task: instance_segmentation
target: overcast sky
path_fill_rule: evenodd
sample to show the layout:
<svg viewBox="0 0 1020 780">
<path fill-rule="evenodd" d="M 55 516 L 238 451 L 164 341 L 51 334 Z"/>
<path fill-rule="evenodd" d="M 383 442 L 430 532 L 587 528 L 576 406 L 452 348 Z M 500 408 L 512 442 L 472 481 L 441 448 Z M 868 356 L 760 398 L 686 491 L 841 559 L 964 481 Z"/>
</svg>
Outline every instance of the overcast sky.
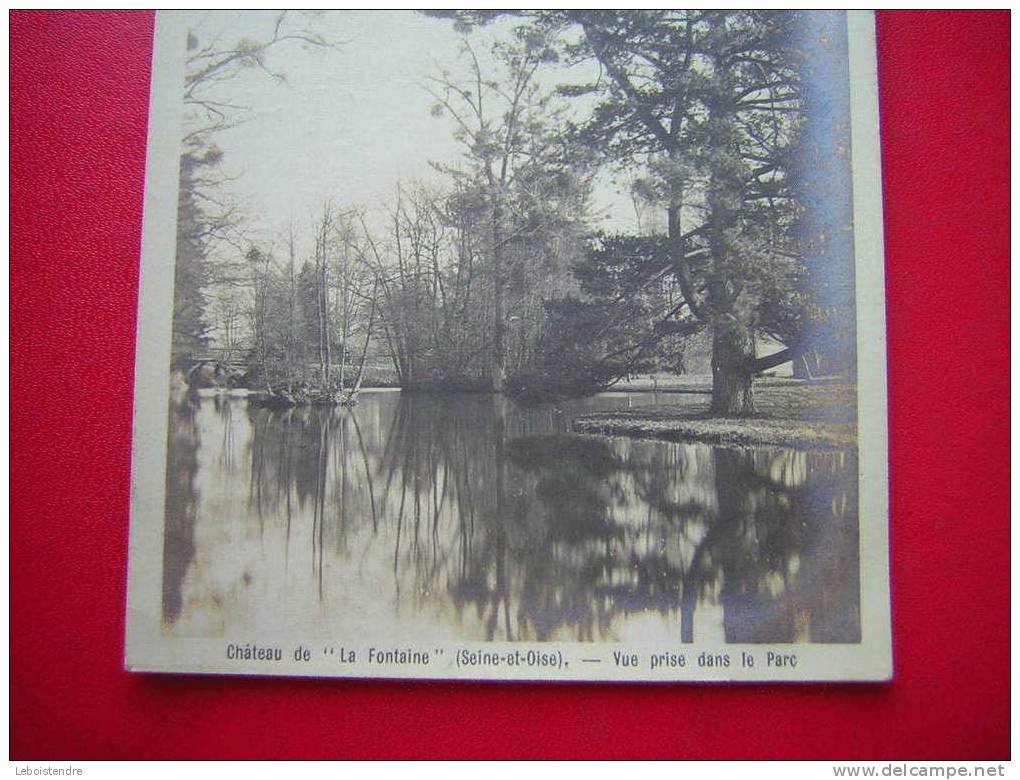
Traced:
<svg viewBox="0 0 1020 780">
<path fill-rule="evenodd" d="M 241 174 L 234 186 L 251 220 L 251 236 L 265 241 L 280 237 L 292 218 L 298 234 L 307 233 L 324 198 L 379 213 L 386 202 L 392 202 L 398 180 L 437 181 L 440 177 L 429 167 L 429 161 L 455 162 L 461 150 L 451 135 L 451 119 L 431 116 L 432 99 L 424 87 L 428 76 L 444 68 L 456 73 L 461 39 L 450 21 L 433 19 L 408 11 L 336 11 L 308 16 L 297 14 L 287 19 L 289 29 L 305 28 L 339 43 L 335 49 L 322 49 L 299 43 L 281 43 L 272 50 L 266 65 L 287 75 L 287 84 L 281 84 L 254 68 L 223 84 L 219 98 L 251 108 L 246 123 L 218 135 L 217 142 L 225 152 L 224 167 L 232 174 Z M 233 46 L 240 39 L 264 40 L 271 36 L 276 12 L 195 12 L 190 26 L 202 46 L 215 39 L 221 46 Z M 615 224 L 629 226 L 633 221 L 628 198 L 617 198 L 604 186 L 597 199 L 613 212 Z M 496 37 L 507 33 L 510 23 L 499 23 L 471 32 L 471 42 L 480 53 Z M 548 75 L 549 84 L 578 79 L 586 74 L 562 72 Z"/>
</svg>

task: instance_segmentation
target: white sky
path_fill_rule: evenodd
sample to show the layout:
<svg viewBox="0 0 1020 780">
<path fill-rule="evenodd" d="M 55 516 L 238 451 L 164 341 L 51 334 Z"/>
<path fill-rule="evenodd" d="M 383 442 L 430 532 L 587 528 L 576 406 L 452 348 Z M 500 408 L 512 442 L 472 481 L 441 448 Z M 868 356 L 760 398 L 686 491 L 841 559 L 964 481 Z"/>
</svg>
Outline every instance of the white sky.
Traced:
<svg viewBox="0 0 1020 780">
<path fill-rule="evenodd" d="M 218 88 L 217 98 L 251 108 L 247 122 L 220 134 L 216 141 L 225 153 L 224 169 L 239 176 L 234 188 L 247 213 L 250 237 L 265 241 L 281 238 L 292 218 L 302 253 L 307 250 L 306 236 L 324 199 L 331 198 L 344 206 L 363 206 L 376 224 L 384 204 L 393 200 L 398 180 L 438 181 L 442 178 L 429 167 L 429 160 L 455 163 L 460 151 L 451 135 L 452 119 L 432 117 L 429 110 L 435 100 L 425 90 L 427 76 L 445 68 L 457 74 L 460 37 L 449 20 L 432 19 L 410 11 L 338 11 L 288 17 L 288 29 L 306 28 L 338 43 L 337 49 L 322 49 L 295 42 L 281 43 L 271 51 L 266 65 L 286 74 L 288 84 L 279 84 L 258 69 L 250 69 Z M 276 12 L 195 12 L 192 27 L 202 46 L 216 38 L 222 46 L 233 46 L 241 38 L 264 40 L 271 36 Z M 613 211 L 612 226 L 623 230 L 634 224 L 629 198 L 615 196 L 608 185 L 597 196 L 598 202 Z M 505 34 L 511 25 L 502 22 L 471 32 L 470 40 L 480 54 L 497 35 Z M 578 80 L 578 74 L 550 75 L 548 83 Z"/>
</svg>

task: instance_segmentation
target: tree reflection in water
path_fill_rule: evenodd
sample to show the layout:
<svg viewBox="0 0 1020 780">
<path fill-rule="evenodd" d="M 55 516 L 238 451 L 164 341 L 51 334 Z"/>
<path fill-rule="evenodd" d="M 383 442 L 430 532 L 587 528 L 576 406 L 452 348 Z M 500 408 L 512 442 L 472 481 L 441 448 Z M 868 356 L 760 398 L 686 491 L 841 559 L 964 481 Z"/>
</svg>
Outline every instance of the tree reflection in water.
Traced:
<svg viewBox="0 0 1020 780">
<path fill-rule="evenodd" d="M 170 623 L 176 620 L 182 609 L 182 582 L 195 553 L 194 532 L 200 496 L 195 481 L 198 469 L 197 453 L 200 445 L 200 436 L 195 418 L 198 402 L 179 386 L 171 388 L 169 407 L 170 422 L 168 436 L 164 537 L 162 607 L 164 621 Z"/>
<path fill-rule="evenodd" d="M 183 402 L 172 407 L 164 576 L 164 620 L 173 625 L 188 604 L 181 594 L 189 567 L 198 566 L 194 528 L 204 522 L 223 522 L 221 502 L 203 501 L 196 473 L 216 468 L 217 489 L 261 545 L 275 549 L 242 575 L 255 581 L 269 577 L 259 566 L 307 567 L 317 609 L 329 611 L 339 599 L 361 599 L 398 623 L 409 612 L 426 615 L 450 635 L 504 640 L 617 640 L 630 621 L 654 616 L 670 625 L 675 638 L 688 643 L 709 634 L 729 642 L 859 642 L 859 607 L 856 462 L 853 452 L 805 452 L 776 449 L 727 449 L 699 445 L 576 436 L 566 431 L 572 413 L 624 403 L 609 396 L 561 408 L 523 409 L 500 397 L 367 392 L 356 409 L 312 408 L 272 411 L 229 400 Z M 234 609 L 243 589 L 227 589 L 232 596 L 212 599 L 219 611 Z M 210 602 L 204 583 L 217 578 L 194 575 L 195 602 Z M 212 410 L 209 426 L 221 425 L 221 436 L 201 436 L 198 420 Z"/>
</svg>

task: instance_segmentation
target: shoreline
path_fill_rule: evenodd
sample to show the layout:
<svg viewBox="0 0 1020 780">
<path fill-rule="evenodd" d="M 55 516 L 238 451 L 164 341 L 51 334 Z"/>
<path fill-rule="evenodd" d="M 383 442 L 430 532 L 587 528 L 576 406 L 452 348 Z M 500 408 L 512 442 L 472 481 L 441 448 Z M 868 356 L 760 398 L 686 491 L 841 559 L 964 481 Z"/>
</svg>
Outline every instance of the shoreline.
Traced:
<svg viewBox="0 0 1020 780">
<path fill-rule="evenodd" d="M 733 447 L 765 446 L 833 450 L 854 448 L 857 443 L 857 427 L 853 412 L 856 392 L 852 384 L 805 383 L 795 380 L 772 380 L 756 384 L 756 415 L 747 418 L 712 416 L 708 410 L 710 391 L 700 382 L 664 383 L 656 389 L 633 384 L 613 388 L 606 392 L 698 396 L 697 400 L 680 404 L 657 404 L 636 408 L 578 414 L 569 424 L 570 431 L 580 435 L 613 436 L 680 442 L 686 441 Z M 260 398 L 262 392 L 248 389 L 208 388 L 197 392 L 202 396 L 221 395 L 247 397 L 249 401 L 268 408 L 275 405 Z M 361 392 L 429 392 L 441 394 L 445 391 L 378 386 L 362 386 Z"/>
<path fill-rule="evenodd" d="M 833 450 L 854 448 L 857 441 L 857 429 L 854 423 L 837 423 L 768 418 L 727 418 L 698 416 L 678 413 L 675 417 L 654 417 L 636 412 L 622 413 L 598 413 L 579 416 L 572 421 L 571 430 L 578 434 L 612 436 L 680 442 L 694 442 L 735 447 L 762 446 Z"/>
<path fill-rule="evenodd" d="M 576 433 L 678 441 L 694 441 L 711 444 L 734 446 L 773 446 L 803 449 L 850 449 L 857 445 L 856 404 L 856 386 L 846 383 L 811 383 L 788 379 L 771 379 L 755 383 L 756 415 L 745 418 L 712 416 L 708 409 L 708 399 L 687 405 L 657 405 L 634 409 L 584 414 L 573 419 L 570 429 Z"/>
</svg>

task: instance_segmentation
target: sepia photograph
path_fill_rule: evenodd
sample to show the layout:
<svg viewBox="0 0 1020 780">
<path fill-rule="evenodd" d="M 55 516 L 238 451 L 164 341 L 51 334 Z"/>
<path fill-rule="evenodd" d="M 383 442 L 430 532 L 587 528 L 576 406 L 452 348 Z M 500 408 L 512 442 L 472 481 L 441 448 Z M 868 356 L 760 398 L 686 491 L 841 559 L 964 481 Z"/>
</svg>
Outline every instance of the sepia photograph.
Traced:
<svg viewBox="0 0 1020 780">
<path fill-rule="evenodd" d="M 171 11 L 156 17 L 138 324 L 126 664 L 132 671 L 444 679 L 728 681 L 889 680 L 892 674 L 888 572 L 885 315 L 874 22 L 869 11 Z"/>
</svg>

